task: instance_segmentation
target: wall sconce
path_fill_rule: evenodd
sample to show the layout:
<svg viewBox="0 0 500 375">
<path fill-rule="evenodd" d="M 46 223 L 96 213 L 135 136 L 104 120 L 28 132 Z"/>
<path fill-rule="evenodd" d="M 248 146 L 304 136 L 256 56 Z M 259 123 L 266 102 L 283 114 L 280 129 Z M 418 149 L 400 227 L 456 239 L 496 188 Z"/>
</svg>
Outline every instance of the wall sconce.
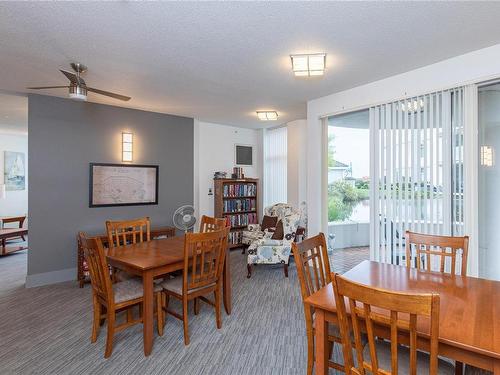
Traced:
<svg viewBox="0 0 500 375">
<path fill-rule="evenodd" d="M 481 156 L 481 165 L 483 166 L 492 167 L 494 164 L 494 151 L 492 147 L 490 146 L 481 146 L 480 150 Z"/>
<path fill-rule="evenodd" d="M 125 162 L 132 162 L 133 160 L 133 134 L 128 132 L 122 132 L 122 161 Z"/>
</svg>

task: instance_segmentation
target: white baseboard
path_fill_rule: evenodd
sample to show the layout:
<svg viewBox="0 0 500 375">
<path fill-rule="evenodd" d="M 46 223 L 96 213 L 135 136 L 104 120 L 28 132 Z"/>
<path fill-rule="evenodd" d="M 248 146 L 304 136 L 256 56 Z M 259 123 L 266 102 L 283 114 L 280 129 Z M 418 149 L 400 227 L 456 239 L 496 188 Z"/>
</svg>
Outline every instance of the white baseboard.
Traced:
<svg viewBox="0 0 500 375">
<path fill-rule="evenodd" d="M 26 280 L 26 288 L 29 288 L 53 284 L 61 282 L 70 281 L 76 280 L 77 270 L 76 268 L 69 268 L 71 269 L 66 269 L 49 272 L 30 275 L 27 275 Z"/>
</svg>

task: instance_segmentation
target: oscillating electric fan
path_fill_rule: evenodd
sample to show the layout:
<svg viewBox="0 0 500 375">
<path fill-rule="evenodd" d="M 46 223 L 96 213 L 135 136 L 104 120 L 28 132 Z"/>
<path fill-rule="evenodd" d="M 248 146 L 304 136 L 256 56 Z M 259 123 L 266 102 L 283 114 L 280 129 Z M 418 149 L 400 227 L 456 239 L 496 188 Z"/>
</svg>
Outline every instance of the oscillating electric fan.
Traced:
<svg viewBox="0 0 500 375">
<path fill-rule="evenodd" d="M 193 228 L 196 222 L 196 219 L 194 215 L 194 207 L 189 205 L 185 205 L 178 208 L 174 213 L 173 218 L 173 222 L 176 228 L 182 230 L 186 233 L 192 228 Z"/>
</svg>

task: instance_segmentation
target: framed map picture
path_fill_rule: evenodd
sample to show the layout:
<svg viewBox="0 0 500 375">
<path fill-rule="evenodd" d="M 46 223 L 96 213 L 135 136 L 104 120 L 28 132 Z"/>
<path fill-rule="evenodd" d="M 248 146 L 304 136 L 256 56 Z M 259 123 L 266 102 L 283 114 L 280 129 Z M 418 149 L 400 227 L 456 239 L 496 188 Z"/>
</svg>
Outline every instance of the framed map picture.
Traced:
<svg viewBox="0 0 500 375">
<path fill-rule="evenodd" d="M 159 167 L 152 165 L 106 164 L 108 163 L 90 163 L 89 207 L 123 206 L 138 205 L 154 205 L 158 204 L 158 187 Z"/>
</svg>

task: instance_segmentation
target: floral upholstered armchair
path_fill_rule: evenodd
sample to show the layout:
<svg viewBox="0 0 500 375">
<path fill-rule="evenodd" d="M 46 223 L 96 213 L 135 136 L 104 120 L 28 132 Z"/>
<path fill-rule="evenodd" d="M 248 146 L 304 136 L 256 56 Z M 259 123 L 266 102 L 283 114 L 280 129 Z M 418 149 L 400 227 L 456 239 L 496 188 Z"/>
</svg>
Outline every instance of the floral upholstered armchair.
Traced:
<svg viewBox="0 0 500 375">
<path fill-rule="evenodd" d="M 249 231 L 260 232 L 250 244 L 248 251 L 247 267 L 248 271 L 247 277 L 250 278 L 253 264 L 283 264 L 286 278 L 288 275 L 288 264 L 291 251 L 291 245 L 296 239 L 299 226 L 306 223 L 305 212 L 298 211 L 288 204 L 279 203 L 265 209 L 265 216 L 276 216 L 278 219 L 278 225 L 282 224 L 283 230 L 283 235 L 281 239 L 272 239 L 274 231 L 260 231 L 260 225 L 253 228 L 249 228 Z M 304 234 L 304 229 L 301 233 Z"/>
<path fill-rule="evenodd" d="M 256 240 L 266 238 L 270 239 L 272 236 L 276 228 L 276 222 L 281 219 L 285 216 L 292 214 L 294 211 L 293 207 L 290 205 L 282 203 L 278 203 L 271 206 L 266 207 L 264 210 L 264 221 L 266 217 L 271 217 L 276 218 L 275 222 L 272 226 L 272 228 L 267 228 L 264 222 L 261 224 L 250 224 L 247 226 L 247 230 L 243 231 L 242 242 L 243 244 L 250 245 Z"/>
</svg>

